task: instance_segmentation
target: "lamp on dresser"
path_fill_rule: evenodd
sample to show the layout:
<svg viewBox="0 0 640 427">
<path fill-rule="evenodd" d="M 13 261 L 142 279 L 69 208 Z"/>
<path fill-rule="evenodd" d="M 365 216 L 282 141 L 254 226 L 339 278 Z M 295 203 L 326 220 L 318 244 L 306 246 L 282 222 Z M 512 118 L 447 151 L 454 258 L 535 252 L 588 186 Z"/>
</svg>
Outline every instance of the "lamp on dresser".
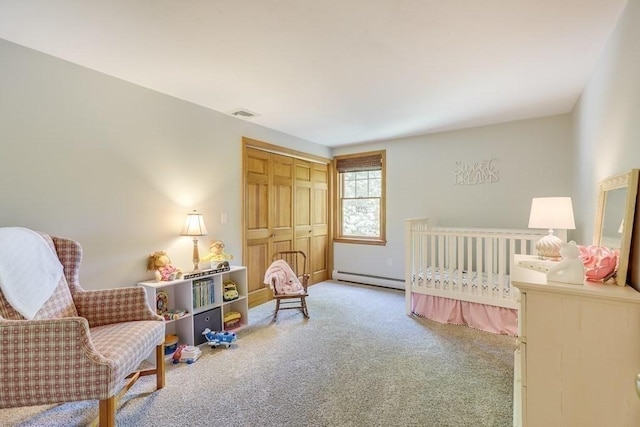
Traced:
<svg viewBox="0 0 640 427">
<path fill-rule="evenodd" d="M 538 240 L 536 244 L 536 249 L 540 258 L 555 260 L 561 259 L 559 251 L 563 242 L 558 236 L 554 235 L 554 229 L 575 229 L 575 225 L 571 197 L 541 197 L 532 199 L 529 222 L 528 228 L 548 229 L 549 233 Z"/>
<path fill-rule="evenodd" d="M 204 236 L 208 234 L 204 221 L 203 215 L 194 210 L 192 213 L 188 213 L 182 230 L 180 235 L 193 237 L 193 255 L 194 271 L 199 270 L 199 262 L 200 260 L 198 248 L 198 242 L 197 237 Z"/>
</svg>

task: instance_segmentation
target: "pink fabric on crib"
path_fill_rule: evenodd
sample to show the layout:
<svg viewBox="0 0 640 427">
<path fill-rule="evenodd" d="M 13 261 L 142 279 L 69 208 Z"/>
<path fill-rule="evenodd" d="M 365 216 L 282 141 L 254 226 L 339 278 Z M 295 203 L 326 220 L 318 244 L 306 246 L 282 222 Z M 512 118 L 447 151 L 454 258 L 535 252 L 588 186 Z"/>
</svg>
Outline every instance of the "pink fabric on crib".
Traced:
<svg viewBox="0 0 640 427">
<path fill-rule="evenodd" d="M 442 323 L 465 325 L 487 332 L 512 336 L 517 336 L 517 310 L 445 298 L 413 293 L 412 298 L 412 313 Z"/>
</svg>

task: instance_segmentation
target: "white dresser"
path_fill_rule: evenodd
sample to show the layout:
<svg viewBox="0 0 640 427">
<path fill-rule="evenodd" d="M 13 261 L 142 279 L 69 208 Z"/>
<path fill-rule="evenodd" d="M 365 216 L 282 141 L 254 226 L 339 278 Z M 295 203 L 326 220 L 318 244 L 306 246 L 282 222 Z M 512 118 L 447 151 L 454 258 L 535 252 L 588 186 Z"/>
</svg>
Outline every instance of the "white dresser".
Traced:
<svg viewBox="0 0 640 427">
<path fill-rule="evenodd" d="M 514 424 L 529 427 L 627 427 L 640 426 L 640 400 L 636 393 L 636 378 L 640 371 L 640 294 L 632 288 L 586 282 L 582 285 L 547 282 L 545 274 L 517 266 L 517 262 L 527 256 L 516 255 L 511 273 L 512 285 L 520 290 L 519 334 L 514 373 Z"/>
</svg>

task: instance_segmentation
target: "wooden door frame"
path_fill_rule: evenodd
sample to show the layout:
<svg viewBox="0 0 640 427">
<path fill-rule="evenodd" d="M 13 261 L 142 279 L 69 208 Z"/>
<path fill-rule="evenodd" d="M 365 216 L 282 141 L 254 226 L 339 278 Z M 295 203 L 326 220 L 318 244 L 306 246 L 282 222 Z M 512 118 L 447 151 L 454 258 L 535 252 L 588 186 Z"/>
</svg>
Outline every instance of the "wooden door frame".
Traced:
<svg viewBox="0 0 640 427">
<path fill-rule="evenodd" d="M 243 169 L 242 185 L 242 264 L 245 265 L 247 248 L 246 223 L 246 200 L 247 196 L 246 189 L 247 164 L 246 163 L 247 149 L 249 148 L 303 160 L 327 165 L 328 171 L 328 198 L 327 202 L 328 210 L 327 214 L 328 226 L 329 253 L 327 255 L 327 267 L 330 278 L 333 270 L 333 240 L 334 202 L 333 192 L 335 187 L 333 182 L 335 178 L 333 160 L 287 148 L 246 137 L 242 137 L 242 171 Z M 265 295 L 257 295 L 249 300 L 250 307 L 253 299 L 256 303 L 261 303 L 271 298 L 264 299 Z"/>
</svg>

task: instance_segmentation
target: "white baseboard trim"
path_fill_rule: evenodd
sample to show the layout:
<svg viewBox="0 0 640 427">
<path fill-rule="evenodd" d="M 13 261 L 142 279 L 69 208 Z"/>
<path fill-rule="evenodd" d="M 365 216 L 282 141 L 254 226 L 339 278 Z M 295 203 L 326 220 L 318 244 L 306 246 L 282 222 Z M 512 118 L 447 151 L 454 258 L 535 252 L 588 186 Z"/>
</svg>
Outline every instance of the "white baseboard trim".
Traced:
<svg viewBox="0 0 640 427">
<path fill-rule="evenodd" d="M 377 286 L 396 289 L 404 290 L 405 286 L 405 281 L 402 279 L 390 278 L 359 273 L 355 273 L 333 270 L 332 277 L 335 280 L 356 283 Z"/>
</svg>

